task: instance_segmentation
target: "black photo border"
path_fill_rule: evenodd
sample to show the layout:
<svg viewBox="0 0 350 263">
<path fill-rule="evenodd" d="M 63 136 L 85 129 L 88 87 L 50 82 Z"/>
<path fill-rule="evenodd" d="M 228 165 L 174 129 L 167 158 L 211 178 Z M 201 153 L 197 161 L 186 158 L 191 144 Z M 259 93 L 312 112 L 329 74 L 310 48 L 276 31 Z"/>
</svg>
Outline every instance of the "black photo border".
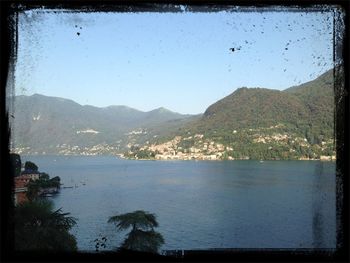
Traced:
<svg viewBox="0 0 350 263">
<path fill-rule="evenodd" d="M 1 222 L 1 261 L 7 262 L 38 261 L 42 262 L 51 261 L 60 262 L 91 261 L 95 262 L 130 261 L 200 261 L 277 262 L 283 261 L 290 262 L 349 262 L 349 163 L 349 87 L 348 68 L 349 30 L 349 11 L 350 1 L 252 1 L 171 1 L 115 1 L 111 0 L 93 1 L 78 1 L 74 0 L 58 1 L 14 1 L 0 1 L 0 52 L 1 66 L 0 77 L 1 87 L 0 91 L 1 107 L 0 113 L 1 123 L 0 143 L 1 149 L 0 160 L 1 174 L 0 172 Z M 171 257 L 126 251 L 101 253 L 97 254 L 80 252 L 72 253 L 37 253 L 13 252 L 13 229 L 12 214 L 13 210 L 12 193 L 13 181 L 11 175 L 9 141 L 10 135 L 9 118 L 6 106 L 6 99 L 7 85 L 13 76 L 13 69 L 17 56 L 17 14 L 21 11 L 43 7 L 47 9 L 64 9 L 78 12 L 180 12 L 178 5 L 186 5 L 194 12 L 204 12 L 208 7 L 213 11 L 226 9 L 231 6 L 252 7 L 267 9 L 281 6 L 287 8 L 294 7 L 310 9 L 320 6 L 336 6 L 343 12 L 336 24 L 334 38 L 335 43 L 334 50 L 335 61 L 341 66 L 334 69 L 335 85 L 335 131 L 336 153 L 337 219 L 337 250 L 298 249 L 292 250 L 270 249 L 236 249 L 221 251 L 188 250 L 180 253 L 177 257 Z"/>
</svg>

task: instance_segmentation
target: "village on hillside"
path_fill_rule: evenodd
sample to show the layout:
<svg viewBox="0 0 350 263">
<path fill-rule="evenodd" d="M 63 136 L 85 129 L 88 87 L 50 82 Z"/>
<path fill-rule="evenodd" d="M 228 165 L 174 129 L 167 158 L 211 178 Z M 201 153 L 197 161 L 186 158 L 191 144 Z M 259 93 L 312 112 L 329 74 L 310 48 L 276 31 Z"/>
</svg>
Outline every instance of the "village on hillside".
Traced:
<svg viewBox="0 0 350 263">
<path fill-rule="evenodd" d="M 248 155 L 239 155 L 241 149 L 237 149 L 234 144 L 226 143 L 215 141 L 211 138 L 207 138 L 202 134 L 197 134 L 186 136 L 176 136 L 170 140 L 160 144 L 146 142 L 144 146 L 128 144 L 129 150 L 125 153 L 119 155 L 123 158 L 136 159 L 171 160 L 244 160 L 253 159 Z M 279 148 L 283 147 L 288 150 L 285 158 L 273 157 L 268 159 L 287 159 L 310 160 L 332 161 L 336 159 L 335 152 L 331 150 L 333 146 L 333 140 L 322 141 L 320 145 L 313 145 L 305 138 L 298 136 L 280 132 L 274 132 L 266 134 L 261 130 L 271 130 L 281 128 L 281 126 L 273 126 L 268 128 L 250 129 L 243 131 L 232 130 L 232 134 L 237 136 L 237 141 L 239 141 L 243 134 L 250 140 L 249 144 L 253 146 L 255 150 L 267 148 L 261 151 L 272 152 Z M 245 135 L 250 132 L 249 138 Z M 258 159 L 267 159 L 264 157 Z M 297 148 L 300 152 L 296 152 Z"/>
</svg>

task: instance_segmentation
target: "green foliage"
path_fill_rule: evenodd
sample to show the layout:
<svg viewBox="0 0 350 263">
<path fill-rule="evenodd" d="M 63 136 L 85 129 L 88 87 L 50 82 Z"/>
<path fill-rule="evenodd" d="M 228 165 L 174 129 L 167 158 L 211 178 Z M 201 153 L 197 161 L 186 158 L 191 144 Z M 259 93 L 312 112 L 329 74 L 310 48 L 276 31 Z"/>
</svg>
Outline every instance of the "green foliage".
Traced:
<svg viewBox="0 0 350 263">
<path fill-rule="evenodd" d="M 164 242 L 164 240 L 161 234 L 153 230 L 154 227 L 158 227 L 158 223 L 155 215 L 141 210 L 133 212 L 115 216 L 109 218 L 108 222 L 116 224 L 117 230 L 120 231 L 132 228 L 132 229 L 122 244 L 122 248 L 132 250 L 149 252 L 156 253 L 160 247 Z"/>
<path fill-rule="evenodd" d="M 50 179 L 48 174 L 44 173 L 43 173 L 38 180 L 33 181 L 31 180 L 27 186 L 28 189 L 27 194 L 27 198 L 30 200 L 34 200 L 37 198 L 40 191 L 41 190 L 47 188 L 60 188 L 60 177 L 57 176 Z"/>
<path fill-rule="evenodd" d="M 125 153 L 124 156 L 128 158 L 137 159 L 154 159 L 155 157 L 155 153 L 147 150 L 139 150 L 139 148 L 137 147 L 135 148 L 134 146 L 132 153 Z"/>
<path fill-rule="evenodd" d="M 147 229 L 155 227 L 159 226 L 158 225 L 155 215 L 141 210 L 138 210 L 133 212 L 115 216 L 111 217 L 108 221 L 110 223 L 115 223 L 118 229 L 119 230 L 123 230 L 127 229 L 131 227 L 134 229 Z"/>
<path fill-rule="evenodd" d="M 60 187 L 60 179 L 59 177 L 57 178 L 53 178 L 48 180 L 44 179 L 41 179 L 41 178 L 35 181 L 33 181 L 29 184 L 33 185 L 37 185 L 40 188 L 49 188 L 53 187 L 58 188 Z"/>
<path fill-rule="evenodd" d="M 25 166 L 25 170 L 29 170 L 38 171 L 38 167 L 35 163 L 28 161 L 26 161 Z"/>
<path fill-rule="evenodd" d="M 55 177 L 54 177 L 48 181 L 49 186 L 47 187 L 55 187 L 60 188 L 60 178 L 61 177 L 57 176 Z"/>
<path fill-rule="evenodd" d="M 22 251 L 24 250 L 29 251 L 73 251 L 77 250 L 77 244 L 74 236 L 68 232 L 76 223 L 76 219 L 67 215 L 70 213 L 62 213 L 61 209 L 53 210 L 53 206 L 52 203 L 46 200 L 40 200 L 42 201 L 28 202 L 24 203 L 15 208 L 15 215 L 14 219 L 15 227 L 15 250 Z"/>
<path fill-rule="evenodd" d="M 40 175 L 40 179 L 43 180 L 49 180 L 50 178 L 48 174 L 46 173 L 41 173 Z"/>
<path fill-rule="evenodd" d="M 27 191 L 26 195 L 28 199 L 28 200 L 33 201 L 37 199 L 38 195 L 39 192 L 41 188 L 40 185 L 35 182 L 31 181 L 30 181 L 27 186 Z"/>
<path fill-rule="evenodd" d="M 203 117 L 196 123 L 191 123 L 188 127 L 193 133 L 206 132 L 213 134 L 214 129 L 227 131 L 237 129 L 267 127 L 281 123 L 287 124 L 291 127 L 307 125 L 306 129 L 308 130 L 313 126 L 313 133 L 318 135 L 321 129 L 328 135 L 333 133 L 333 115 L 334 105 L 333 80 L 332 69 L 323 75 L 313 81 L 282 91 L 271 90 L 259 88 L 242 88 L 237 90 L 230 95 L 220 100 L 209 107 L 205 112 Z"/>
<path fill-rule="evenodd" d="M 164 242 L 164 240 L 161 234 L 152 230 L 148 231 L 138 230 L 140 229 L 135 229 L 130 232 L 127 239 L 126 238 L 122 244 L 122 248 L 123 248 L 135 251 L 142 251 L 146 252 L 157 253 L 159 248 Z"/>
<path fill-rule="evenodd" d="M 19 176 L 21 172 L 21 159 L 19 154 L 11 153 L 10 156 L 10 160 L 11 166 L 14 172 L 14 176 Z"/>
<path fill-rule="evenodd" d="M 154 156 L 156 155 L 152 152 L 145 150 L 140 150 L 142 151 L 138 151 L 135 156 L 136 157 L 140 159 L 148 159 L 156 157 Z"/>
</svg>

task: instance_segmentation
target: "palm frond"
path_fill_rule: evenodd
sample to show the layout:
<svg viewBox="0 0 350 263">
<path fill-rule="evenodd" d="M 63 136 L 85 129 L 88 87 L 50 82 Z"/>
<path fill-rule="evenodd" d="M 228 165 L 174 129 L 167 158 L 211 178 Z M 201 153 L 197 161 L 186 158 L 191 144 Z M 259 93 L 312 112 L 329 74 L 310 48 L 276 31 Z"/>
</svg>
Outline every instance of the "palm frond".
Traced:
<svg viewBox="0 0 350 263">
<path fill-rule="evenodd" d="M 158 226 L 155 215 L 141 210 L 140 210 L 120 215 L 113 216 L 109 218 L 108 222 L 111 223 L 115 223 L 119 231 L 120 230 L 124 230 L 129 228 L 130 227 L 138 229 L 145 229 L 143 230 L 151 229 Z"/>
</svg>

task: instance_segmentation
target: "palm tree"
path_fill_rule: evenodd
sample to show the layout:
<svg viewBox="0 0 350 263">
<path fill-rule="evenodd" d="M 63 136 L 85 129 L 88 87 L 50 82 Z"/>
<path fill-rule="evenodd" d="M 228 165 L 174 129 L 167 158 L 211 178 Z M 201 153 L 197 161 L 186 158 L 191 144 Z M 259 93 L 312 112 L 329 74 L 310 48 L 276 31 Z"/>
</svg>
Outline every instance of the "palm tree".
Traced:
<svg viewBox="0 0 350 263">
<path fill-rule="evenodd" d="M 132 250 L 149 252 L 156 253 L 162 244 L 164 244 L 164 240 L 161 234 L 155 231 L 154 232 L 154 227 L 158 227 L 158 223 L 155 215 L 141 210 L 133 212 L 114 216 L 110 217 L 108 221 L 110 223 L 115 223 L 118 231 L 126 230 L 131 227 L 132 228 L 127 237 L 122 244 L 121 248 Z"/>
<path fill-rule="evenodd" d="M 73 251 L 77 249 L 77 245 L 75 237 L 68 232 L 76 223 L 76 219 L 69 217 L 69 213 L 62 213 L 61 209 L 53 210 L 53 206 L 51 202 L 42 199 L 41 201 L 29 202 L 24 203 L 16 207 L 14 215 L 15 250 L 56 250 Z"/>
</svg>

